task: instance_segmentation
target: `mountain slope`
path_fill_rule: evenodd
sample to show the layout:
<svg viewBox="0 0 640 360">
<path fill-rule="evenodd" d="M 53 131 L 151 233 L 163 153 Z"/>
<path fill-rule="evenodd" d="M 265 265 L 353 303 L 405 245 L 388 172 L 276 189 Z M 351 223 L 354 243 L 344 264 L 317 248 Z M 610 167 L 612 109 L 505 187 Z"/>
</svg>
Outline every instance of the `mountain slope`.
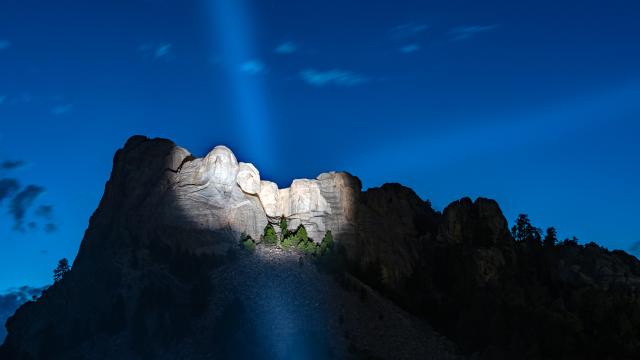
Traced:
<svg viewBox="0 0 640 360">
<path fill-rule="evenodd" d="M 4 324 L 7 319 L 14 313 L 17 308 L 34 297 L 38 297 L 46 287 L 40 288 L 36 288 L 25 286 L 18 288 L 10 289 L 4 294 L 0 295 L 0 323 Z M 3 326 L 0 330 L 0 341 L 4 341 L 6 334 L 5 328 Z"/>
<path fill-rule="evenodd" d="M 346 173 L 325 173 L 314 179 L 295 180 L 290 188 L 280 189 L 273 183 L 261 179 L 253 164 L 239 163 L 229 149 L 219 146 L 200 160 L 168 140 L 134 136 L 115 155 L 112 173 L 99 206 L 93 215 L 71 271 L 35 301 L 23 305 L 7 323 L 8 335 L 0 351 L 6 359 L 89 358 L 93 359 L 184 358 L 457 358 L 460 353 L 478 358 L 631 358 L 640 348 L 639 261 L 621 252 L 569 243 L 546 247 L 534 241 L 515 242 L 496 201 L 459 199 L 439 214 L 410 189 L 394 183 L 362 192 L 359 179 Z M 288 219 L 290 231 L 302 224 L 317 242 L 327 230 L 334 234 L 335 247 L 328 255 L 314 256 L 259 244 L 254 254 L 242 249 L 238 241 L 244 233 L 258 240 L 266 224 L 277 223 L 280 214 Z"/>
</svg>

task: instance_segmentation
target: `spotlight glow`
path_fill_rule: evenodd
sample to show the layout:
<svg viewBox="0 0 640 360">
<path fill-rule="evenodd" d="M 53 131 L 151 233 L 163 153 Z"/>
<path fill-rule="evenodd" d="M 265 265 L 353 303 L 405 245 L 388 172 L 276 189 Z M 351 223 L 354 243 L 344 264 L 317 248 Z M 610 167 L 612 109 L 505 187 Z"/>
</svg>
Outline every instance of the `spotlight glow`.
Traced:
<svg viewBox="0 0 640 360">
<path fill-rule="evenodd" d="M 266 96 L 263 85 L 264 65 L 260 62 L 253 43 L 254 30 L 252 26 L 254 22 L 250 18 L 247 6 L 244 0 L 207 0 L 206 5 L 214 38 L 219 43 L 216 47 L 220 53 L 220 59 L 225 71 L 231 92 L 233 110 L 237 120 L 235 129 L 246 141 L 247 156 L 254 162 L 263 166 L 268 165 L 272 160 L 272 150 L 267 140 L 270 124 Z M 259 71 L 255 65 L 248 71 L 247 64 L 260 64 Z"/>
</svg>

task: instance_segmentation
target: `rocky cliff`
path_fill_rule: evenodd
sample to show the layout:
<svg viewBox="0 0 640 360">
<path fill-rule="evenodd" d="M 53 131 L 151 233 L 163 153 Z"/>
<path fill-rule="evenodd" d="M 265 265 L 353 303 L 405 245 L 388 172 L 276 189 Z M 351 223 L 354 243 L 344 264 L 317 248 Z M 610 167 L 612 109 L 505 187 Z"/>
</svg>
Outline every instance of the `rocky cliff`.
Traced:
<svg viewBox="0 0 640 360">
<path fill-rule="evenodd" d="M 283 190 L 263 178 L 253 164 L 240 162 L 228 148 L 219 145 L 203 158 L 197 158 L 171 141 L 134 136 L 114 156 L 113 170 L 98 208 L 92 216 L 71 271 L 36 300 L 23 305 L 7 323 L 8 336 L 0 349 L 0 355 L 9 359 L 266 358 L 417 358 L 447 359 L 468 356 L 476 358 L 629 358 L 640 350 L 640 262 L 625 253 L 568 243 L 548 247 L 532 242 L 515 242 L 495 200 L 461 198 L 439 213 L 410 189 L 394 183 L 362 191 L 359 179 L 347 173 L 323 173 L 315 179 L 299 179 Z M 284 215 L 292 230 L 302 224 L 316 243 L 330 230 L 336 243 L 329 255 L 313 256 L 260 244 L 254 254 L 238 246 L 242 233 L 259 241 L 267 223 L 276 223 Z"/>
<path fill-rule="evenodd" d="M 8 318 L 12 315 L 19 306 L 33 298 L 37 298 L 45 288 L 36 288 L 25 286 L 10 289 L 5 293 L 0 295 L 0 323 L 4 324 Z M 6 335 L 5 327 L 1 327 L 0 330 L 0 342 L 3 342 Z"/>
</svg>

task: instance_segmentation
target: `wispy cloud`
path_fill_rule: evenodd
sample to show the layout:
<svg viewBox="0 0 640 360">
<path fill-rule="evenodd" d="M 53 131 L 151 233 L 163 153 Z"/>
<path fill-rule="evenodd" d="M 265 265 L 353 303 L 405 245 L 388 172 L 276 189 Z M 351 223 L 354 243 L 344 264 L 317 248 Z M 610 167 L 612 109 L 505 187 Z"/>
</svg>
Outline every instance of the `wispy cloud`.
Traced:
<svg viewBox="0 0 640 360">
<path fill-rule="evenodd" d="M 24 92 L 16 96 L 10 96 L 4 95 L 0 96 L 0 105 L 7 104 L 7 105 L 22 104 L 26 104 L 31 102 L 34 98 L 31 94 L 27 92 Z"/>
<path fill-rule="evenodd" d="M 265 66 L 261 61 L 256 59 L 252 59 L 245 62 L 240 65 L 240 71 L 241 71 L 250 75 L 257 75 L 263 73 L 265 70 Z"/>
<path fill-rule="evenodd" d="M 17 180 L 16 179 L 8 178 L 3 178 L 5 179 L 0 179 L 0 203 L 6 198 L 10 196 L 19 190 L 20 186 Z"/>
<path fill-rule="evenodd" d="M 416 44 L 410 44 L 403 46 L 398 50 L 401 52 L 407 54 L 416 52 L 420 50 L 421 49 L 420 45 Z"/>
<path fill-rule="evenodd" d="M 499 25 L 476 25 L 472 26 L 464 26 L 456 27 L 450 30 L 450 34 L 453 40 L 465 40 L 470 38 L 478 34 L 488 32 L 496 29 Z"/>
<path fill-rule="evenodd" d="M 53 216 L 53 205 L 40 205 L 35 211 L 35 215 L 46 219 L 51 219 Z"/>
<path fill-rule="evenodd" d="M 314 69 L 306 69 L 300 72 L 300 78 L 308 84 L 317 87 L 322 87 L 330 85 L 334 85 L 342 87 L 349 87 L 359 85 L 370 81 L 367 77 L 357 74 L 353 72 L 339 69 L 333 69 L 325 71 L 321 71 Z"/>
<path fill-rule="evenodd" d="M 14 229 L 19 230 L 23 230 L 22 226 L 26 212 L 30 208 L 37 197 L 44 192 L 44 188 L 34 185 L 29 185 L 17 194 L 12 200 L 9 207 L 9 212 L 14 218 L 15 222 Z"/>
<path fill-rule="evenodd" d="M 0 40 L 0 50 L 4 50 L 8 49 L 11 45 L 11 43 L 7 40 Z"/>
<path fill-rule="evenodd" d="M 138 47 L 138 51 L 143 54 L 144 58 L 149 58 L 156 61 L 166 62 L 170 62 L 176 58 L 174 51 L 174 46 L 172 43 L 164 42 L 162 43 L 149 43 L 143 44 Z"/>
<path fill-rule="evenodd" d="M 51 109 L 51 113 L 54 115 L 58 116 L 63 115 L 69 113 L 73 111 L 73 105 L 69 104 L 62 104 L 64 105 L 59 105 L 55 106 Z"/>
<path fill-rule="evenodd" d="M 0 169 L 6 170 L 10 170 L 15 169 L 21 167 L 25 164 L 25 162 L 21 160 L 6 160 L 0 163 Z"/>
<path fill-rule="evenodd" d="M 48 223 L 44 226 L 43 230 L 48 234 L 55 232 L 58 230 L 58 226 L 56 224 L 52 223 Z"/>
<path fill-rule="evenodd" d="M 290 54 L 294 53 L 298 51 L 298 45 L 292 42 L 284 42 L 280 44 L 274 49 L 275 54 L 276 53 L 281 54 L 287 55 L 285 54 Z"/>
<path fill-rule="evenodd" d="M 158 59 L 169 60 L 173 59 L 173 54 L 172 49 L 173 45 L 170 43 L 165 43 L 158 45 L 155 49 L 154 54 L 154 58 Z"/>
<path fill-rule="evenodd" d="M 402 24 L 395 27 L 391 29 L 391 33 L 394 38 L 399 39 L 404 39 L 416 36 L 427 30 L 430 27 L 424 24 L 410 23 L 405 23 L 407 24 Z"/>
</svg>

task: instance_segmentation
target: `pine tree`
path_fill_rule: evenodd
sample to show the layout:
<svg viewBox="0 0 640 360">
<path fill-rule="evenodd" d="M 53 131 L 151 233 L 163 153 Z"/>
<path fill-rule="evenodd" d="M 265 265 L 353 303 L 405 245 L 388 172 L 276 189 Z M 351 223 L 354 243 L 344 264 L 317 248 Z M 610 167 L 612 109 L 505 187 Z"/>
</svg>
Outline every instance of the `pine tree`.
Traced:
<svg viewBox="0 0 640 360">
<path fill-rule="evenodd" d="M 62 258 L 64 259 L 59 260 L 57 267 L 53 270 L 54 274 L 53 279 L 54 277 L 54 282 L 57 282 L 61 280 L 68 271 L 70 271 L 70 268 L 68 260 L 66 258 Z"/>
<path fill-rule="evenodd" d="M 288 233 L 288 223 L 286 218 L 282 214 L 279 224 L 279 226 L 281 230 L 281 241 L 282 241 L 287 237 Z"/>
<path fill-rule="evenodd" d="M 333 238 L 332 234 L 330 230 L 327 230 L 322 240 L 319 248 L 319 252 L 322 254 L 326 253 L 326 252 L 331 250 L 333 246 Z"/>
<path fill-rule="evenodd" d="M 308 235 L 306 231 L 306 228 L 302 224 L 297 228 L 296 233 L 296 234 L 300 240 L 301 241 L 307 242 L 309 240 Z"/>
<path fill-rule="evenodd" d="M 540 229 L 534 227 L 530 222 L 528 215 L 524 214 L 520 214 L 517 219 L 515 225 L 511 228 L 512 235 L 516 241 L 520 242 L 524 242 L 524 241 L 535 244 L 540 244 L 541 240 Z"/>
<path fill-rule="evenodd" d="M 264 243 L 268 245 L 273 245 L 277 244 L 277 235 L 274 228 L 271 224 L 267 224 L 267 225 L 264 230 L 263 239 Z"/>
<path fill-rule="evenodd" d="M 555 228 L 554 227 L 550 227 L 546 229 L 546 234 L 543 241 L 543 245 L 546 247 L 552 247 L 556 245 L 558 241 L 557 236 L 557 232 Z"/>
</svg>

